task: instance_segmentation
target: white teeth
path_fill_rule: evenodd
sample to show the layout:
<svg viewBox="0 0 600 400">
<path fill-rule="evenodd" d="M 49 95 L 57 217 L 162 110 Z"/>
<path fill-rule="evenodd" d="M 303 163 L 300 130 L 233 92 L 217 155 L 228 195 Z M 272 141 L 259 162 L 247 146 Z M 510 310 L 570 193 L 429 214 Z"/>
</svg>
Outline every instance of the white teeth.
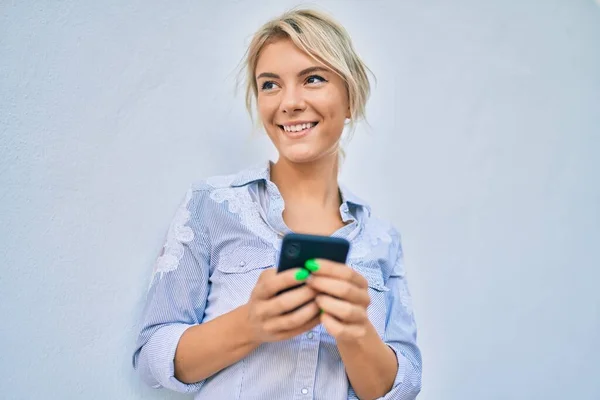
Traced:
<svg viewBox="0 0 600 400">
<path fill-rule="evenodd" d="M 283 126 L 283 129 L 288 132 L 296 132 L 304 130 L 312 127 L 317 124 L 315 123 L 306 123 L 302 124 L 286 126 Z"/>
</svg>

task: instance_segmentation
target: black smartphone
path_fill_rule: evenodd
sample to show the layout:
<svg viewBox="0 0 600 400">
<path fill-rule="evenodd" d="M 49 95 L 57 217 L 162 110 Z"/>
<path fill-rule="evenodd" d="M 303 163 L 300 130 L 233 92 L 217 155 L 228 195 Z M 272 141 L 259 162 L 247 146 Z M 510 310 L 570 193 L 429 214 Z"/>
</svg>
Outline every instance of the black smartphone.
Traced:
<svg viewBox="0 0 600 400">
<path fill-rule="evenodd" d="M 282 272 L 286 270 L 298 267 L 304 267 L 305 262 L 310 259 L 320 258 L 342 263 L 346 263 L 347 258 L 350 247 L 350 243 L 346 239 L 334 237 L 291 233 L 284 236 L 282 243 L 278 265 L 278 272 Z"/>
</svg>

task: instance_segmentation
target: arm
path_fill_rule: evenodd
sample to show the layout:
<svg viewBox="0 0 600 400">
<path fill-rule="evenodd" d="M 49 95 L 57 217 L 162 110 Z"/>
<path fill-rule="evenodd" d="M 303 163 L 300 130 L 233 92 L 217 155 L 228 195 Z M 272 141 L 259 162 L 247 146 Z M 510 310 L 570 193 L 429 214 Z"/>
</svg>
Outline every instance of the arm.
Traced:
<svg viewBox="0 0 600 400">
<path fill-rule="evenodd" d="M 316 299 L 317 304 L 325 311 L 321 316 L 321 321 L 328 332 L 334 337 L 351 386 L 358 397 L 363 400 L 379 398 L 392 389 L 398 369 L 398 364 L 393 350 L 383 342 L 375 328 L 368 317 L 367 308 L 370 303 L 370 297 L 368 291 L 368 282 L 362 275 L 345 265 L 325 260 L 318 260 L 318 267 L 313 267 L 314 275 L 309 278 L 308 282 L 319 294 Z"/>
<path fill-rule="evenodd" d="M 387 283 L 388 289 L 386 303 L 389 304 L 387 312 L 387 323 L 383 341 L 379 336 L 374 328 L 370 323 L 366 328 L 364 337 L 354 341 L 338 341 L 338 348 L 346 369 L 349 380 L 357 395 L 360 399 L 407 400 L 415 399 L 421 388 L 421 355 L 416 343 L 416 327 L 412 311 L 404 303 L 410 302 L 408 290 L 400 263 L 394 269 Z"/>
<path fill-rule="evenodd" d="M 247 307 L 243 306 L 206 323 L 202 323 L 209 289 L 209 261 L 210 243 L 199 217 L 202 192 L 189 192 L 179 208 L 169 229 L 163 254 L 158 258 L 148 295 L 143 321 L 134 358 L 134 367 L 140 371 L 145 382 L 156 388 L 162 387 L 181 392 L 193 392 L 199 390 L 205 379 L 241 359 L 259 345 L 250 335 Z"/>
<path fill-rule="evenodd" d="M 242 359 L 259 346 L 258 342 L 254 340 L 250 333 L 248 322 L 248 307 L 244 305 L 209 322 L 194 326 L 186 330 L 182 335 L 176 350 L 174 359 L 175 367 L 175 376 L 178 380 L 189 384 L 204 380 L 222 369 L 231 365 Z"/>
<path fill-rule="evenodd" d="M 149 385 L 155 388 L 163 387 L 179 392 L 188 393 L 198 391 L 203 384 L 200 380 L 192 384 L 187 384 L 176 378 L 174 360 L 177 347 L 185 332 L 192 327 L 200 324 L 203 318 L 209 289 L 209 242 L 197 215 L 202 193 L 189 191 L 186 198 L 177 211 L 169 228 L 163 254 L 158 258 L 147 297 L 141 327 L 133 357 L 133 365 L 140 373 L 143 380 Z"/>
<path fill-rule="evenodd" d="M 389 266 L 383 277 L 388 277 L 386 285 L 389 289 L 386 293 L 386 325 L 382 340 L 368 318 L 366 310 L 370 300 L 366 280 L 359 274 L 346 266 L 324 260 L 318 260 L 319 268 L 309 280 L 309 285 L 322 294 L 316 298 L 318 304 L 325 312 L 320 319 L 329 333 L 334 336 L 349 380 L 355 392 L 360 399 L 409 400 L 415 399 L 421 388 L 421 359 L 420 352 L 416 344 L 416 327 L 410 304 L 410 298 L 404 272 L 402 252 L 399 238 L 396 233 Z"/>
<path fill-rule="evenodd" d="M 199 199 L 189 194 L 170 227 L 164 254 L 159 258 L 156 271 L 148 296 L 141 329 L 133 359 L 134 367 L 139 370 L 144 381 L 154 388 L 163 387 L 186 393 L 199 391 L 205 379 L 240 360 L 264 342 L 286 340 L 319 324 L 318 309 L 313 301 L 316 292 L 307 287 L 298 288 L 278 296 L 274 295 L 280 291 L 297 285 L 294 269 L 278 275 L 274 269 L 267 269 L 261 275 L 247 304 L 206 323 L 202 323 L 209 289 L 209 255 L 210 243 L 198 220 Z"/>
<path fill-rule="evenodd" d="M 338 341 L 337 345 L 343 362 L 346 368 L 346 373 L 351 384 L 355 392 L 360 399 L 375 399 L 379 398 L 392 389 L 398 370 L 398 363 L 394 351 L 382 341 L 374 327 L 370 324 L 367 328 L 363 337 L 354 341 Z"/>
<path fill-rule="evenodd" d="M 390 258 L 391 268 L 386 284 L 389 290 L 386 294 L 386 302 L 387 306 L 384 342 L 392 349 L 396 356 L 398 369 L 391 389 L 382 399 L 387 400 L 411 400 L 416 398 L 421 389 L 421 383 L 422 367 L 421 354 L 416 342 L 417 330 L 412 307 L 412 303 L 405 272 L 403 252 L 399 234 L 394 229 L 392 233 L 393 244 L 392 248 L 393 252 Z"/>
<path fill-rule="evenodd" d="M 421 389 L 422 362 L 421 354 L 416 342 L 417 330 L 412 308 L 410 294 L 404 272 L 402 256 L 401 253 L 386 285 L 390 290 L 386 293 L 387 297 L 386 301 L 388 305 L 387 314 L 387 320 L 384 337 L 384 341 L 394 352 L 396 356 L 398 369 L 392 389 L 382 399 L 387 400 L 411 400 L 416 398 Z"/>
<path fill-rule="evenodd" d="M 291 270 L 278 274 L 275 269 L 268 269 L 262 273 L 253 291 L 247 304 L 209 322 L 188 329 L 182 336 L 175 355 L 175 374 L 180 380 L 191 383 L 208 377 L 245 357 L 262 343 L 286 340 L 313 328 L 319 323 L 319 311 L 313 300 L 317 294 L 308 287 L 297 288 L 280 295 L 275 295 L 282 290 L 297 286 L 296 269 Z"/>
</svg>

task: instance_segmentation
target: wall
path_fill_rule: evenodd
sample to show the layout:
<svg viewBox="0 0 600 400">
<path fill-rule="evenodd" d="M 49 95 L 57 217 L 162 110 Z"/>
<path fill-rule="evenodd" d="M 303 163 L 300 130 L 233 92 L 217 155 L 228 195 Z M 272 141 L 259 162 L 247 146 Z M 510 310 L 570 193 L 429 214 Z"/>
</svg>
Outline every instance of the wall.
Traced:
<svg viewBox="0 0 600 400">
<path fill-rule="evenodd" d="M 451 1 L 353 1 L 318 2 L 344 23 L 378 80 L 368 108 L 370 127 L 362 126 L 349 148 L 342 179 L 371 203 L 379 215 L 391 219 L 402 231 L 424 362 L 422 400 L 495 399 L 585 400 L 600 399 L 600 298 L 598 294 L 600 225 L 600 8 L 593 0 Z M 274 155 L 273 149 L 261 133 L 253 133 L 240 96 L 234 96 L 235 68 L 254 29 L 267 19 L 296 4 L 290 1 L 108 1 L 4 2 L 0 6 L 0 248 L 2 265 L 0 276 L 0 392 L 3 399 L 182 399 L 144 387 L 131 369 L 130 358 L 151 269 L 174 211 L 189 182 L 214 174 L 229 173 Z"/>
</svg>

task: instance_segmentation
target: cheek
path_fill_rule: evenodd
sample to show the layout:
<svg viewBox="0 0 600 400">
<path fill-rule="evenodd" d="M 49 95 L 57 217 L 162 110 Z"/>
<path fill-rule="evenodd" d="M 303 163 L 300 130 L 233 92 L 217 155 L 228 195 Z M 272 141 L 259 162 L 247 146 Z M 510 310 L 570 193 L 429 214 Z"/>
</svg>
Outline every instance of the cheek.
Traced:
<svg viewBox="0 0 600 400">
<path fill-rule="evenodd" d="M 259 97 L 257 100 L 257 108 L 259 116 L 264 123 L 270 123 L 272 120 L 277 107 L 276 103 L 273 98 L 267 97 Z"/>
<path fill-rule="evenodd" d="M 272 125 L 277 110 L 277 106 L 274 101 L 270 98 L 264 98 L 260 99 L 257 99 L 257 109 L 259 121 L 261 123 L 264 130 L 267 135 L 275 145 L 277 141 L 277 135 L 276 130 L 277 128 Z"/>
<path fill-rule="evenodd" d="M 344 97 L 336 91 L 332 91 L 330 92 L 322 92 L 315 100 L 315 105 L 323 116 L 330 118 L 332 122 L 338 122 L 338 118 L 343 125 L 345 118 L 346 112 L 348 105 Z"/>
</svg>

